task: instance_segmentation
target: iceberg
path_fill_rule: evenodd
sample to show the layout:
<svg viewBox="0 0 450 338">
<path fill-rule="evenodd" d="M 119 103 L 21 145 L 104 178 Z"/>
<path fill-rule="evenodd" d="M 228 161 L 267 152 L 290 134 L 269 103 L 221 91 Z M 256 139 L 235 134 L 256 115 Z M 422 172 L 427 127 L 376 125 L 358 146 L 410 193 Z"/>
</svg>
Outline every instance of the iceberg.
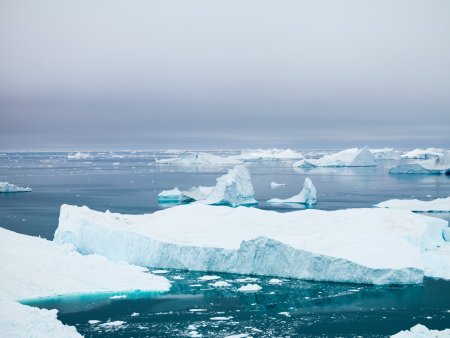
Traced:
<svg viewBox="0 0 450 338">
<path fill-rule="evenodd" d="M 144 268 L 127 264 L 123 262 L 119 263 L 110 261 L 104 257 L 96 255 L 84 256 L 74 250 L 72 245 L 60 245 L 54 242 L 39 238 L 20 234 L 0 228 L 0 269 L 1 283 L 0 294 L 0 331 L 2 336 L 13 337 L 81 337 L 73 327 L 66 326 L 57 320 L 57 310 L 43 310 L 20 304 L 16 301 L 24 301 L 44 297 L 50 297 L 73 294 L 127 292 L 145 291 L 158 292 L 168 291 L 171 283 L 163 277 L 152 275 Z"/>
<path fill-rule="evenodd" d="M 27 187 L 20 187 L 16 185 L 8 183 L 9 182 L 0 182 L 0 193 L 8 193 L 27 192 L 31 192 L 32 190 L 31 188 Z"/>
<path fill-rule="evenodd" d="M 271 189 L 275 189 L 282 186 L 286 186 L 286 184 L 284 183 L 280 183 L 272 182 L 270 183 Z"/>
<path fill-rule="evenodd" d="M 333 154 L 325 155 L 318 159 L 305 159 L 298 161 L 293 164 L 294 167 L 310 168 L 319 167 L 359 167 L 376 166 L 377 164 L 376 159 L 367 146 L 360 149 L 356 148 L 347 149 Z"/>
<path fill-rule="evenodd" d="M 415 149 L 404 154 L 400 157 L 407 159 L 430 159 L 435 158 L 440 156 L 444 153 L 444 149 L 440 148 L 428 148 L 426 149 Z"/>
<path fill-rule="evenodd" d="M 324 281 L 382 284 L 410 284 L 421 283 L 425 272 L 431 269 L 437 273 L 437 277 L 444 277 L 447 272 L 423 264 L 443 265 L 442 261 L 450 261 L 450 250 L 444 255 L 437 254 L 433 260 L 423 260 L 423 254 L 436 252 L 437 248 L 448 248 L 450 244 L 444 241 L 443 232 L 449 226 L 447 221 L 402 210 L 374 208 L 327 211 L 311 209 L 286 213 L 243 207 L 212 206 L 194 203 L 163 210 L 144 215 L 126 215 L 94 211 L 86 207 L 62 205 L 54 242 L 72 244 L 83 254 L 100 254 L 114 261 L 124 261 L 135 265 L 214 272 L 222 272 Z"/>
<path fill-rule="evenodd" d="M 214 186 L 210 187 L 200 186 L 198 187 L 193 187 L 187 191 L 183 191 L 182 193 L 184 197 L 188 200 L 193 201 L 205 200 L 211 194 L 215 187 Z"/>
<path fill-rule="evenodd" d="M 382 202 L 375 205 L 375 207 L 383 208 L 387 208 L 407 210 L 415 212 L 450 212 L 450 197 L 445 198 L 440 198 L 428 201 L 424 201 L 416 199 L 407 199 L 403 200 L 397 199 L 393 199 Z"/>
<path fill-rule="evenodd" d="M 167 203 L 182 202 L 184 198 L 183 197 L 182 193 L 176 186 L 174 189 L 170 190 L 164 190 L 160 193 L 158 195 L 158 202 L 161 203 Z"/>
<path fill-rule="evenodd" d="M 300 193 L 294 196 L 287 199 L 280 199 L 276 198 L 266 201 L 269 203 L 296 203 L 305 204 L 309 206 L 316 204 L 317 200 L 316 195 L 317 195 L 316 190 L 310 178 L 308 176 L 304 182 L 303 188 Z"/>
<path fill-rule="evenodd" d="M 156 160 L 156 163 L 161 164 L 186 165 L 234 165 L 239 164 L 242 162 L 236 158 L 230 157 L 223 157 L 216 155 L 206 153 L 202 152 L 195 152 L 195 153 L 184 155 L 186 156 L 164 159 L 160 159 Z"/>
<path fill-rule="evenodd" d="M 272 149 L 259 149 L 251 150 L 253 149 L 243 150 L 237 157 L 237 159 L 247 162 L 254 161 L 270 161 L 275 160 L 279 161 L 284 160 L 295 160 L 303 158 L 303 154 L 302 154 L 291 149 L 280 149 L 274 148 Z"/>
<path fill-rule="evenodd" d="M 370 149 L 370 151 L 374 156 L 377 160 L 400 160 L 401 158 L 401 151 L 393 148 L 379 148 L 377 149 Z"/>
<path fill-rule="evenodd" d="M 425 326 L 420 324 L 417 324 L 409 330 L 401 331 L 396 334 L 392 335 L 391 338 L 446 338 L 450 337 L 450 329 L 438 330 L 433 330 L 429 329 Z"/>
<path fill-rule="evenodd" d="M 389 174 L 427 174 L 436 175 L 443 174 L 450 175 L 450 151 L 443 151 L 443 153 L 436 157 L 426 160 L 417 160 L 405 163 L 401 163 L 394 167 L 390 169 Z"/>
<path fill-rule="evenodd" d="M 74 154 L 70 154 L 66 157 L 69 159 L 73 159 L 77 160 L 88 159 L 92 158 L 92 157 L 89 153 L 77 152 Z"/>
</svg>

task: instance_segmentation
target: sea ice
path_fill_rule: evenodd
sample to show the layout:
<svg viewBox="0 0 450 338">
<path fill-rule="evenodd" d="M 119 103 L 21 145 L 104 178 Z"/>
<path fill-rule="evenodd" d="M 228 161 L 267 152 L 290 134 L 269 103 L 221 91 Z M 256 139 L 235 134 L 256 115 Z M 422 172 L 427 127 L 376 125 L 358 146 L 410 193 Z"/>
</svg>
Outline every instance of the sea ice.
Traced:
<svg viewBox="0 0 450 338">
<path fill-rule="evenodd" d="M 225 281 L 217 281 L 214 283 L 210 283 L 211 286 L 216 287 L 227 287 L 231 286 L 231 284 Z"/>
<path fill-rule="evenodd" d="M 272 149 L 253 149 L 243 150 L 239 156 L 237 156 L 237 159 L 247 162 L 252 161 L 256 161 L 279 160 L 295 160 L 303 158 L 303 155 L 291 149 L 278 149 L 274 148 Z"/>
<path fill-rule="evenodd" d="M 167 159 L 162 159 L 156 160 L 156 163 L 161 164 L 186 165 L 235 165 L 241 163 L 241 161 L 235 158 L 231 157 L 222 157 L 217 155 L 200 152 L 193 152 L 195 153 L 188 154 L 182 157 L 171 158 Z"/>
<path fill-rule="evenodd" d="M 203 281 L 209 281 L 216 280 L 221 278 L 220 276 L 212 275 L 204 275 L 206 276 L 199 277 L 198 280 Z"/>
<path fill-rule="evenodd" d="M 13 184 L 11 184 L 7 182 L 0 182 L 0 193 L 8 193 L 27 192 L 31 192 L 32 190 L 31 188 L 27 187 L 20 187 Z"/>
<path fill-rule="evenodd" d="M 272 189 L 275 189 L 279 187 L 287 185 L 285 183 L 281 183 L 271 182 L 270 184 Z"/>
<path fill-rule="evenodd" d="M 444 151 L 440 156 L 426 160 L 417 160 L 406 163 L 401 163 L 394 167 L 388 172 L 391 174 L 450 174 L 450 152 Z"/>
<path fill-rule="evenodd" d="M 170 190 L 164 190 L 158 194 L 158 202 L 163 203 L 178 202 L 182 202 L 184 198 L 183 197 L 182 193 L 176 186 L 174 189 Z"/>
<path fill-rule="evenodd" d="M 431 330 L 426 327 L 426 326 L 419 324 L 417 324 L 409 330 L 401 331 L 400 332 L 396 334 L 391 336 L 391 338 L 446 338 L 450 337 L 450 329 L 438 330 Z"/>
<path fill-rule="evenodd" d="M 304 159 L 294 163 L 293 166 L 296 167 L 308 168 L 319 167 L 357 167 L 376 166 L 377 164 L 376 159 L 367 146 L 360 149 L 356 148 L 347 149 L 336 153 L 325 155 L 318 159 Z"/>
<path fill-rule="evenodd" d="M 416 212 L 450 212 L 450 197 L 445 198 L 440 198 L 428 201 L 416 200 L 418 199 L 407 200 L 393 199 L 382 202 L 375 205 L 376 207 L 385 208 L 390 208 L 408 210 Z"/>
<path fill-rule="evenodd" d="M 411 159 L 429 159 L 438 157 L 442 155 L 444 151 L 444 149 L 440 148 L 429 148 L 425 149 L 415 149 L 406 153 L 401 156 L 402 158 Z"/>
<path fill-rule="evenodd" d="M 377 160 L 397 160 L 401 159 L 401 151 L 393 148 L 380 148 L 378 149 L 370 149 L 370 151 L 374 156 Z"/>
<path fill-rule="evenodd" d="M 145 215 L 125 215 L 93 211 L 86 207 L 62 205 L 55 241 L 72 244 L 83 254 L 96 253 L 107 257 L 114 261 L 123 261 L 144 266 L 204 271 L 210 271 L 327 281 L 381 284 L 404 284 L 421 283 L 428 268 L 423 262 L 423 252 L 435 252 L 437 247 L 449 246 L 443 237 L 444 228 L 448 228 L 448 221 L 401 210 L 376 208 L 327 211 L 311 209 L 286 213 L 241 207 L 211 206 L 200 204 L 188 204 Z M 430 264 L 440 264 L 438 255 L 437 262 L 433 260 Z M 442 256 L 442 261 L 449 258 Z"/>
<path fill-rule="evenodd" d="M 243 286 L 242 286 L 236 291 L 243 292 L 256 292 L 261 290 L 262 288 L 262 287 L 256 284 L 248 284 Z"/>
<path fill-rule="evenodd" d="M 316 190 L 310 178 L 308 176 L 304 182 L 302 191 L 298 194 L 292 197 L 285 199 L 280 199 L 276 198 L 266 201 L 269 203 L 296 203 L 305 204 L 310 206 L 316 204 L 317 200 L 316 195 L 317 195 Z"/>
<path fill-rule="evenodd" d="M 77 159 L 75 160 L 88 159 L 93 157 L 88 153 L 78 152 L 77 152 L 74 154 L 70 154 L 66 157 L 69 159 Z"/>
</svg>

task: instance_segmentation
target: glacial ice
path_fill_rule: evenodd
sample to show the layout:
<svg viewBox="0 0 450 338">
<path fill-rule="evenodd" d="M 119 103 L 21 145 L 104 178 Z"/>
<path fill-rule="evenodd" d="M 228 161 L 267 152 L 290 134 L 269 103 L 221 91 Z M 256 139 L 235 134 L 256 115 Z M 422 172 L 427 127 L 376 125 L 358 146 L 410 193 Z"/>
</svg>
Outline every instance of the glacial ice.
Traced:
<svg viewBox="0 0 450 338">
<path fill-rule="evenodd" d="M 412 211 L 417 212 L 450 212 L 450 197 L 445 198 L 440 198 L 428 201 L 424 201 L 415 199 L 404 199 L 406 200 L 394 199 L 388 200 L 377 204 L 374 206 L 381 208 L 387 208 L 400 209 Z"/>
<path fill-rule="evenodd" d="M 407 159 L 430 159 L 438 157 L 442 155 L 444 151 L 444 149 L 440 148 L 429 148 L 425 149 L 415 149 L 406 153 L 405 153 L 400 157 Z"/>
<path fill-rule="evenodd" d="M 305 159 L 298 161 L 293 164 L 294 167 L 310 168 L 317 167 L 357 167 L 376 166 L 377 164 L 376 159 L 367 146 L 360 149 L 356 148 L 347 149 L 333 154 L 325 155 L 318 159 Z"/>
<path fill-rule="evenodd" d="M 371 147 L 370 151 L 374 156 L 377 160 L 397 160 L 401 159 L 401 151 L 393 148 L 384 148 L 372 149 Z"/>
<path fill-rule="evenodd" d="M 31 188 L 27 187 L 20 187 L 13 184 L 11 184 L 7 182 L 0 182 L 0 193 L 8 193 L 27 192 L 31 192 L 32 190 Z"/>
<path fill-rule="evenodd" d="M 161 164 L 186 165 L 235 165 L 241 163 L 241 161 L 235 158 L 231 157 L 223 157 L 216 155 L 207 153 L 199 152 L 195 152 L 181 157 L 170 158 L 166 159 L 159 159 L 155 162 Z"/>
<path fill-rule="evenodd" d="M 394 167 L 388 172 L 391 174 L 446 174 L 450 174 L 450 152 L 445 151 L 439 156 L 426 160 L 416 160 L 409 162 L 405 163 L 401 163 Z"/>
<path fill-rule="evenodd" d="M 70 154 L 66 157 L 69 159 L 81 160 L 82 159 L 89 159 L 93 157 L 88 153 L 78 152 L 74 153 L 76 154 Z"/>
<path fill-rule="evenodd" d="M 437 252 L 435 248 L 450 246 L 443 239 L 444 228 L 448 228 L 448 221 L 401 210 L 376 208 L 366 209 L 352 209 L 332 211 L 308 210 L 285 213 L 242 207 L 211 206 L 196 203 L 180 206 L 144 215 L 127 215 L 97 212 L 85 207 L 63 205 L 54 240 L 59 243 L 71 243 L 83 254 L 97 253 L 115 261 L 125 261 L 133 264 L 163 268 L 188 269 L 209 272 L 224 272 L 326 281 L 385 284 L 409 284 L 422 282 L 425 271 L 430 269 L 426 264 L 440 265 L 442 260 L 449 260 L 449 255 L 436 255 L 433 260 L 423 260 L 424 253 Z M 445 271 L 437 272 L 441 276 L 445 276 Z"/>
<path fill-rule="evenodd" d="M 247 162 L 254 161 L 285 160 L 295 160 L 303 158 L 302 154 L 291 149 L 280 149 L 274 148 L 272 149 L 253 149 L 243 150 L 236 158 L 243 161 Z"/>
<path fill-rule="evenodd" d="M 272 182 L 270 183 L 271 189 L 275 189 L 282 186 L 286 186 L 286 184 L 284 183 L 280 183 Z"/>
<path fill-rule="evenodd" d="M 188 200 L 198 201 L 207 199 L 207 197 L 211 194 L 215 187 L 213 185 L 212 187 L 198 186 L 199 187 L 194 187 L 190 189 L 187 191 L 183 191 L 182 193 L 184 197 Z"/>
<path fill-rule="evenodd" d="M 432 330 L 421 324 L 417 324 L 409 330 L 407 330 L 401 331 L 396 334 L 392 335 L 391 338 L 446 338 L 450 337 L 450 329 L 438 330 Z"/>
<path fill-rule="evenodd" d="M 303 188 L 300 193 L 292 197 L 286 199 L 282 199 L 274 198 L 267 201 L 269 203 L 296 203 L 305 204 L 310 206 L 316 204 L 317 200 L 316 194 L 316 189 L 313 184 L 310 178 L 308 176 L 304 182 Z"/>
<path fill-rule="evenodd" d="M 174 189 L 170 190 L 164 190 L 160 193 L 158 195 L 158 202 L 162 203 L 177 202 L 182 202 L 183 200 L 183 196 L 181 191 L 176 187 Z"/>
</svg>

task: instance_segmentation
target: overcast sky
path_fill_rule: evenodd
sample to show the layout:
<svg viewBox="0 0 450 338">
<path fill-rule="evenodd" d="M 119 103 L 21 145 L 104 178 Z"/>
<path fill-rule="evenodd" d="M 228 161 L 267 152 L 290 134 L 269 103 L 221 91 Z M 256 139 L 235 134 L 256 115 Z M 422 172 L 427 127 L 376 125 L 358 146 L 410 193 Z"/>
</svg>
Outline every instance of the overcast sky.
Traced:
<svg viewBox="0 0 450 338">
<path fill-rule="evenodd" d="M 161 0 L 157 1 L 75 0 L 0 0 L 0 149 L 117 148 L 235 148 L 251 146 L 291 146 L 296 148 L 362 146 L 450 146 L 450 0 L 363 1 L 276 0 Z"/>
</svg>

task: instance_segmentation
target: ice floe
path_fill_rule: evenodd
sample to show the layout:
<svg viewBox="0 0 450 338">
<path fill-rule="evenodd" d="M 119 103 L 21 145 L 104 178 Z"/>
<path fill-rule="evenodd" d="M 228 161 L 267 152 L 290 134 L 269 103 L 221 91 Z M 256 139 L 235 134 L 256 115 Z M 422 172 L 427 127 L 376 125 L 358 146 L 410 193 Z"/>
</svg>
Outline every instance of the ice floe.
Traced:
<svg viewBox="0 0 450 338">
<path fill-rule="evenodd" d="M 55 241 L 62 243 L 71 243 L 83 254 L 97 253 L 116 261 L 123 261 L 144 266 L 274 276 L 326 281 L 384 284 L 402 284 L 421 283 L 428 267 L 424 265 L 423 252 L 435 252 L 437 247 L 449 247 L 443 237 L 444 229 L 448 229 L 448 221 L 402 210 L 377 208 L 340 210 L 334 211 L 308 210 L 285 213 L 243 207 L 235 208 L 197 204 L 188 204 L 145 215 L 127 215 L 97 212 L 85 207 L 62 205 L 58 228 L 55 234 Z M 440 264 L 440 260 L 450 260 L 449 256 L 445 253 L 429 264 Z M 448 272 L 442 271 L 442 277 Z"/>
<path fill-rule="evenodd" d="M 217 155 L 201 152 L 195 152 L 181 157 L 170 158 L 166 159 L 160 159 L 156 160 L 156 163 L 161 164 L 186 165 L 235 165 L 241 163 L 239 159 L 232 157 L 222 157 Z"/>
<path fill-rule="evenodd" d="M 256 284 L 248 284 L 243 286 L 242 286 L 236 291 L 243 292 L 256 292 L 261 290 L 262 288 L 262 287 Z"/>
<path fill-rule="evenodd" d="M 27 187 L 20 187 L 16 185 L 6 182 L 0 182 L 0 193 L 8 193 L 27 192 L 31 192 L 32 190 L 31 188 Z"/>
<path fill-rule="evenodd" d="M 433 330 L 429 329 L 425 326 L 420 324 L 417 324 L 409 330 L 400 331 L 400 332 L 391 336 L 391 338 L 446 338 L 450 337 L 450 329 L 438 330 Z"/>
<path fill-rule="evenodd" d="M 317 194 L 316 189 L 313 184 L 310 178 L 308 176 L 304 182 L 303 188 L 300 193 L 296 195 L 286 199 L 282 199 L 274 198 L 267 201 L 269 203 L 294 203 L 305 204 L 310 206 L 316 204 L 317 200 Z"/>
<path fill-rule="evenodd" d="M 440 198 L 428 201 L 426 201 L 415 199 L 406 199 L 402 200 L 398 199 L 393 199 L 382 202 L 375 205 L 377 207 L 384 208 L 388 208 L 408 210 L 416 212 L 450 212 L 450 197 L 445 198 Z"/>
<path fill-rule="evenodd" d="M 325 155 L 318 159 L 305 159 L 298 161 L 293 164 L 294 167 L 310 168 L 319 167 L 359 167 L 376 166 L 377 162 L 374 156 L 371 152 L 367 146 L 360 149 L 358 148 L 353 148 L 344 150 L 336 153 Z"/>
</svg>

